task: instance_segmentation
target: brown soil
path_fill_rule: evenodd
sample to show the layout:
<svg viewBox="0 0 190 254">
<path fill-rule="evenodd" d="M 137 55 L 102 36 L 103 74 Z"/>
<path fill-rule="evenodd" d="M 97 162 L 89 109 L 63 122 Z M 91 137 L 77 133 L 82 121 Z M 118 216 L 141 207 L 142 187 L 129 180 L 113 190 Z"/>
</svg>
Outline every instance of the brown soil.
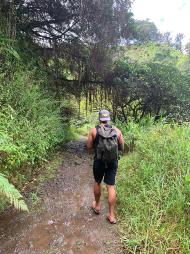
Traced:
<svg viewBox="0 0 190 254">
<path fill-rule="evenodd" d="M 93 188 L 92 161 L 87 154 L 85 148 L 85 140 L 81 140 L 68 143 L 63 154 L 63 161 L 62 165 L 58 170 L 54 179 L 49 180 L 44 183 L 39 192 L 41 202 L 39 207 L 31 210 L 30 214 L 25 214 L 12 210 L 6 212 L 0 215 L 0 254 L 75 254 L 119 254 L 123 253 L 120 243 L 116 225 L 112 225 L 106 221 L 107 207 L 106 197 L 102 197 L 102 210 L 100 215 L 95 215 L 90 207 L 93 200 Z"/>
</svg>

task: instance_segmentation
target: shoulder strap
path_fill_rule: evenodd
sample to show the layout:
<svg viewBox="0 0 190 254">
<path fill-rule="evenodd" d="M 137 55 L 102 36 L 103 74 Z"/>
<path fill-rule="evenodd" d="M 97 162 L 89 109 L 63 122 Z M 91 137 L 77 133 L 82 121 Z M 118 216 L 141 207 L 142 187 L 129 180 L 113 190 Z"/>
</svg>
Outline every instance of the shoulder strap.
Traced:
<svg viewBox="0 0 190 254">
<path fill-rule="evenodd" d="M 98 130 L 100 127 L 100 125 L 97 125 L 95 126 L 96 130 L 96 137 L 98 134 Z"/>
</svg>

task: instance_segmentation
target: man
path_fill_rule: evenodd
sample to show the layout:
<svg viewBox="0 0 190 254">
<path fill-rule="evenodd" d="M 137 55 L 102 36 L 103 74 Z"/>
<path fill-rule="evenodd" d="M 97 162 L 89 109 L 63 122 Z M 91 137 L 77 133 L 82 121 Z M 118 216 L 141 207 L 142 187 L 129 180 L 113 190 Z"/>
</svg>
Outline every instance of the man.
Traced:
<svg viewBox="0 0 190 254">
<path fill-rule="evenodd" d="M 89 150 L 94 149 L 95 154 L 94 159 L 93 168 L 93 172 L 95 181 L 94 186 L 94 194 L 95 200 L 92 204 L 92 208 L 96 214 L 99 214 L 101 209 L 100 199 L 101 193 L 101 183 L 103 179 L 107 187 L 108 194 L 109 214 L 107 215 L 107 219 L 110 223 L 115 224 L 116 220 L 114 210 L 116 201 L 115 180 L 116 175 L 118 166 L 118 155 L 110 161 L 106 161 L 101 157 L 98 156 L 99 150 L 98 152 L 100 142 L 101 130 L 106 131 L 113 133 L 115 132 L 117 149 L 123 151 L 124 149 L 124 140 L 121 132 L 118 128 L 110 126 L 109 123 L 110 119 L 110 115 L 109 111 L 105 110 L 101 110 L 99 113 L 99 118 L 100 124 L 94 128 L 91 129 L 88 136 L 87 147 Z M 111 139 L 114 140 L 114 137 Z"/>
</svg>

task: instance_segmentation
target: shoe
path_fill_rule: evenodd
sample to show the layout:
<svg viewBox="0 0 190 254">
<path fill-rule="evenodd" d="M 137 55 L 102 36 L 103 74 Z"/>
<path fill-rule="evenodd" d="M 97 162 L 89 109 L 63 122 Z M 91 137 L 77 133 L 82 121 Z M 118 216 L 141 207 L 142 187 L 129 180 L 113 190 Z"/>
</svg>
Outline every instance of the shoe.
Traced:
<svg viewBox="0 0 190 254">
<path fill-rule="evenodd" d="M 110 216 L 107 216 L 106 219 L 112 224 L 116 224 L 117 223 L 116 219 L 112 220 L 111 221 Z"/>
<path fill-rule="evenodd" d="M 97 208 L 91 207 L 95 214 L 99 215 L 100 214 L 100 210 L 95 209 Z"/>
<path fill-rule="evenodd" d="M 94 207 L 95 201 L 94 201 L 91 207 L 95 214 L 99 215 L 100 214 L 100 210 L 99 210 Z"/>
</svg>

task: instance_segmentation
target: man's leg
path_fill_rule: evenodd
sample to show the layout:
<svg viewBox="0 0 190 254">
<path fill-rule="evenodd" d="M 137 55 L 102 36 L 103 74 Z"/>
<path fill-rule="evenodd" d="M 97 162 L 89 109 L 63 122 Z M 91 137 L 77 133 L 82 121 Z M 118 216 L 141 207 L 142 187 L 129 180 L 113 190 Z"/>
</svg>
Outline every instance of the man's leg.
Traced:
<svg viewBox="0 0 190 254">
<path fill-rule="evenodd" d="M 99 213 L 100 211 L 100 205 L 101 189 L 101 184 L 104 174 L 104 165 L 101 160 L 99 160 L 95 159 L 93 164 L 93 168 L 94 180 L 95 180 L 94 185 L 94 193 L 95 201 L 93 201 L 92 208 L 93 208 L 95 212 Z"/>
<path fill-rule="evenodd" d="M 109 213 L 107 217 L 110 222 L 112 223 L 116 223 L 115 214 L 114 210 L 116 202 L 116 196 L 115 183 L 115 179 L 117 171 L 118 165 L 118 161 L 116 160 L 108 164 L 107 168 L 105 172 L 104 182 L 106 183 L 108 194 L 108 195 Z"/>
<path fill-rule="evenodd" d="M 101 184 L 96 182 L 94 184 L 94 193 L 95 201 L 93 203 L 93 207 L 98 211 L 100 211 L 100 204 L 101 190 Z"/>
<path fill-rule="evenodd" d="M 108 196 L 109 212 L 108 217 L 111 222 L 115 222 L 116 221 L 115 216 L 115 210 L 114 212 L 116 200 L 116 195 L 115 186 L 113 185 L 107 185 L 108 195 Z"/>
</svg>

